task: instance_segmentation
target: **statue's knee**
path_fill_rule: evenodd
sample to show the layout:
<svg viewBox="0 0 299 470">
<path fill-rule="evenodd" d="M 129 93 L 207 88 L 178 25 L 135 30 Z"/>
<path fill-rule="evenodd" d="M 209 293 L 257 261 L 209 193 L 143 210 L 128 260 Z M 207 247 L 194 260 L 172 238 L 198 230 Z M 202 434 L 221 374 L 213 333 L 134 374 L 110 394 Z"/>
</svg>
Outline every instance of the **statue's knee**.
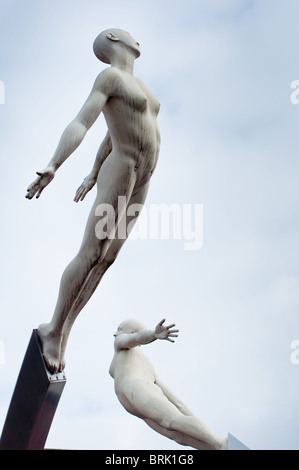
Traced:
<svg viewBox="0 0 299 470">
<path fill-rule="evenodd" d="M 170 417 L 172 418 L 165 419 L 165 425 L 164 427 L 170 431 L 177 432 L 179 431 L 181 427 L 180 424 L 180 419 L 179 419 L 176 417 Z"/>
<path fill-rule="evenodd" d="M 162 417 L 159 424 L 164 428 L 168 430 L 173 430 L 173 420 L 168 418 Z"/>
<path fill-rule="evenodd" d="M 78 261 L 84 264 L 88 264 L 90 267 L 94 266 L 99 263 L 104 259 L 105 255 L 104 244 L 98 244 L 97 246 L 91 247 L 82 247 L 79 252 L 77 256 Z"/>
</svg>

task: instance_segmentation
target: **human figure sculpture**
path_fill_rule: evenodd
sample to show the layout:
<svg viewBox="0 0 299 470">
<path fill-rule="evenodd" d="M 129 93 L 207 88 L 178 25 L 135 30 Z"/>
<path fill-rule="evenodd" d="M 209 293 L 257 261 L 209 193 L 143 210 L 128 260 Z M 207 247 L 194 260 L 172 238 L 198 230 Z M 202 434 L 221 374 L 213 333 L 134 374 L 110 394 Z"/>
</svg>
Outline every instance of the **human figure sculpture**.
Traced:
<svg viewBox="0 0 299 470">
<path fill-rule="evenodd" d="M 43 190 L 53 179 L 57 170 L 81 143 L 87 132 L 102 112 L 107 123 L 108 131 L 99 149 L 91 173 L 84 179 L 75 196 L 75 202 L 82 201 L 93 186 L 97 183 L 97 195 L 88 219 L 82 244 L 78 253 L 65 270 L 62 277 L 56 306 L 51 322 L 37 327 L 47 367 L 53 373 L 64 370 L 65 364 L 64 355 L 69 334 L 75 320 L 94 292 L 106 271 L 115 260 L 127 237 L 117 237 L 117 229 L 124 217 L 128 233 L 132 228 L 137 217 L 126 217 L 127 208 L 133 204 L 143 205 L 148 191 L 150 179 L 156 166 L 159 152 L 160 137 L 156 119 L 160 105 L 156 99 L 140 80 L 133 75 L 134 60 L 140 56 L 140 46 L 129 33 L 118 29 L 110 29 L 101 33 L 94 41 L 94 52 L 99 60 L 111 65 L 100 73 L 96 79 L 90 95 L 77 116 L 64 131 L 53 157 L 45 169 L 37 173 L 38 177 L 28 188 L 26 198 L 31 199 L 35 196 L 39 198 Z M 96 209 L 103 204 L 110 204 L 114 210 L 115 217 L 108 220 L 105 230 L 95 232 L 98 219 Z M 119 196 L 124 202 L 119 206 Z"/>
<path fill-rule="evenodd" d="M 161 321 L 154 330 L 149 330 L 139 321 L 130 319 L 121 323 L 115 335 L 114 350 L 114 355 L 109 372 L 114 379 L 115 392 L 120 402 L 128 412 L 144 420 L 152 429 L 182 445 L 186 445 L 201 450 L 228 450 L 228 438 L 220 439 L 180 401 L 163 383 L 157 376 L 151 363 L 138 346 L 144 345 L 159 339 L 174 342 L 173 337 L 177 337 L 178 330 L 171 329 L 176 325 L 163 326 L 165 320 Z"/>
</svg>

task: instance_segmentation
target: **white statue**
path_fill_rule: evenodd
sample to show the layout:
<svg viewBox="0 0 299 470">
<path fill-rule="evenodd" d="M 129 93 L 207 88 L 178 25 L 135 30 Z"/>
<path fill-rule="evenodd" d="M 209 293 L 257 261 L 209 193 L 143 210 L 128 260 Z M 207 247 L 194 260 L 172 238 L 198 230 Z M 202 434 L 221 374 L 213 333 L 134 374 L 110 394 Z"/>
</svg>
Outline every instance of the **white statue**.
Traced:
<svg viewBox="0 0 299 470">
<path fill-rule="evenodd" d="M 116 333 L 114 346 L 115 352 L 109 371 L 114 380 L 116 394 L 120 402 L 128 412 L 142 419 L 153 429 L 159 433 L 181 444 L 203 450 L 227 450 L 227 438 L 220 439 L 179 400 L 161 381 L 157 376 L 151 363 L 138 346 L 150 343 L 158 339 L 162 339 L 174 342 L 171 338 L 176 337 L 178 330 L 171 329 L 176 325 L 163 326 L 164 320 L 159 323 L 154 331 L 148 329 L 139 321 L 130 319 L 121 323 Z"/>
<path fill-rule="evenodd" d="M 116 230 L 131 204 L 143 204 L 148 191 L 150 178 L 156 166 L 159 152 L 160 137 L 156 119 L 160 106 L 157 100 L 139 79 L 133 76 L 134 60 L 140 56 L 140 46 L 127 32 L 117 29 L 110 29 L 101 33 L 94 42 L 94 52 L 98 59 L 111 65 L 100 73 L 86 102 L 77 116 L 64 131 L 54 155 L 46 168 L 38 173 L 38 178 L 29 186 L 26 197 L 31 200 L 35 195 L 38 199 L 43 190 L 53 179 L 57 170 L 81 143 L 87 133 L 102 111 L 108 127 L 108 132 L 99 149 L 90 175 L 86 177 L 76 193 L 75 202 L 82 201 L 90 189 L 97 183 L 97 195 L 88 220 L 82 244 L 77 255 L 67 267 L 62 276 L 57 304 L 50 323 L 40 325 L 38 330 L 47 366 L 52 373 L 63 370 L 65 366 L 64 354 L 69 334 L 74 321 L 97 287 L 103 275 L 116 258 L 126 238 L 118 238 Z M 115 218 L 110 219 L 104 233 L 94 233 L 99 218 L 95 214 L 96 208 L 103 204 L 109 204 L 115 209 Z M 128 231 L 132 229 L 134 218 L 126 217 Z M 118 196 L 123 196 L 124 204 L 119 208 Z"/>
</svg>

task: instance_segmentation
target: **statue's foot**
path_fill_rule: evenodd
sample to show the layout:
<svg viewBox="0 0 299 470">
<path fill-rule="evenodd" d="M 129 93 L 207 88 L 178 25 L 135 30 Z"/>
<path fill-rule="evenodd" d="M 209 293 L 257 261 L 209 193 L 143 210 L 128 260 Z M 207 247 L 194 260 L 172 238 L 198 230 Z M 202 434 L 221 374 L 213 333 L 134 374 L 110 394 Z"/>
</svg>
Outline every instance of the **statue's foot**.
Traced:
<svg viewBox="0 0 299 470">
<path fill-rule="evenodd" d="M 66 363 L 64 357 L 65 356 L 61 357 L 59 365 L 59 372 L 61 372 L 65 369 Z"/>
<path fill-rule="evenodd" d="M 60 358 L 61 354 L 61 341 L 62 337 L 52 333 L 49 324 L 43 324 L 38 327 L 38 333 L 42 346 L 43 353 L 46 364 L 48 369 L 51 374 L 54 374 L 63 370 L 63 363 Z"/>
<path fill-rule="evenodd" d="M 219 450 L 228 450 L 228 438 L 224 438 L 223 440 L 222 438 L 222 442 L 221 446 Z"/>
</svg>

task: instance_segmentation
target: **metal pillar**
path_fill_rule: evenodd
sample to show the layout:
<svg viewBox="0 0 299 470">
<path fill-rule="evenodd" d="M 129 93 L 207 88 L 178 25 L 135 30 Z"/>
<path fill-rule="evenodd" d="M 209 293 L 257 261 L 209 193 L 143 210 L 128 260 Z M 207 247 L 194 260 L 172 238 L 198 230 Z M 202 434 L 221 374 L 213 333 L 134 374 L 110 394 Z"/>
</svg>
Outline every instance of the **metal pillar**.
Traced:
<svg viewBox="0 0 299 470">
<path fill-rule="evenodd" d="M 23 362 L 17 381 L 1 436 L 0 445 L 0 450 L 42 450 L 44 448 L 54 415 L 64 387 L 66 382 L 66 378 L 64 373 L 51 374 L 46 367 L 43 356 L 37 332 L 37 330 L 33 330 L 32 334 Z"/>
</svg>

